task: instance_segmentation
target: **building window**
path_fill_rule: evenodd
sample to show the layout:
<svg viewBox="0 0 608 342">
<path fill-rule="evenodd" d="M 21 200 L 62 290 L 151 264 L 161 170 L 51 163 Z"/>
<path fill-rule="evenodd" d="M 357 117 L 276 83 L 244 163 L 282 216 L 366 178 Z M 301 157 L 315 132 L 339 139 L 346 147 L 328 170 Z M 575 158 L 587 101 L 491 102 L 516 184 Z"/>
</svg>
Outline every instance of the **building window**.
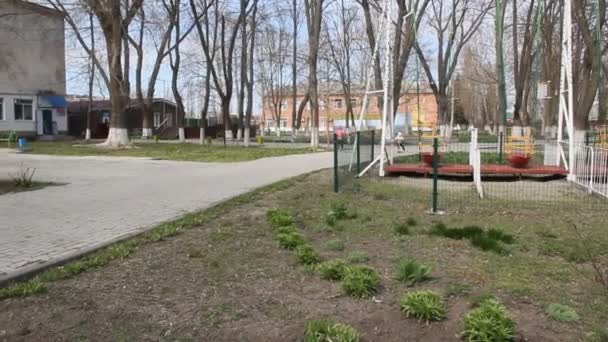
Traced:
<svg viewBox="0 0 608 342">
<path fill-rule="evenodd" d="M 14 110 L 15 120 L 33 120 L 33 100 L 21 99 L 15 99 L 14 106 Z"/>
<path fill-rule="evenodd" d="M 274 120 L 270 119 L 269 118 L 266 122 L 266 126 L 269 128 L 274 126 Z"/>
<path fill-rule="evenodd" d="M 161 113 L 157 112 L 154 112 L 154 127 L 156 127 L 160 126 L 161 122 Z"/>
<path fill-rule="evenodd" d="M 4 120 L 4 105 L 3 98 L 0 98 L 0 120 Z"/>
<path fill-rule="evenodd" d="M 339 109 L 343 107 L 343 103 L 342 99 L 335 99 L 334 102 L 334 107 Z"/>
<path fill-rule="evenodd" d="M 286 119 L 282 119 L 281 122 L 281 127 L 283 128 L 287 128 L 288 124 L 287 120 Z"/>
</svg>

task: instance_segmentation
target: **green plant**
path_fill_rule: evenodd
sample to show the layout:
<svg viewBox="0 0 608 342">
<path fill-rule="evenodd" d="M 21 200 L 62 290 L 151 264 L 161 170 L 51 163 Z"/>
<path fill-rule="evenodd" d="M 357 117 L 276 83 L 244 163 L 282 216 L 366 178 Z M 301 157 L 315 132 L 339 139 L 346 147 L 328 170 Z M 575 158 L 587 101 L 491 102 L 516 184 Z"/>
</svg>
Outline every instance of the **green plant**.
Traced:
<svg viewBox="0 0 608 342">
<path fill-rule="evenodd" d="M 498 298 L 494 295 L 490 293 L 486 292 L 482 292 L 472 297 L 470 301 L 470 305 L 472 308 L 476 308 L 480 306 L 481 304 L 487 300 L 493 300 L 498 301 Z"/>
<path fill-rule="evenodd" d="M 396 270 L 396 279 L 401 282 L 406 283 L 410 286 L 416 283 L 424 281 L 428 279 L 432 268 L 426 265 L 418 263 L 414 258 L 408 257 L 403 257 L 398 260 Z"/>
<path fill-rule="evenodd" d="M 280 247 L 287 249 L 294 249 L 303 244 L 307 242 L 306 241 L 303 236 L 296 232 L 290 233 L 281 233 L 277 234 L 276 238 L 278 242 Z"/>
<path fill-rule="evenodd" d="M 480 234 L 470 237 L 470 241 L 472 245 L 484 251 L 492 251 L 501 254 L 507 253 L 506 252 L 505 248 L 502 247 L 498 241 L 491 238 L 484 234 Z"/>
<path fill-rule="evenodd" d="M 468 239 L 472 245 L 485 251 L 492 251 L 502 255 L 509 251 L 501 243 L 510 244 L 514 243 L 514 237 L 505 233 L 498 229 L 491 229 L 486 232 L 478 226 L 468 226 L 461 228 L 449 228 L 442 223 L 436 223 L 429 232 L 432 235 L 436 235 L 458 240 L 464 239 Z"/>
<path fill-rule="evenodd" d="M 514 243 L 514 238 L 512 235 L 505 233 L 501 230 L 500 229 L 492 228 L 487 231 L 487 233 L 488 237 L 495 240 L 500 241 L 506 244 L 510 244 Z"/>
<path fill-rule="evenodd" d="M 406 294 L 401 300 L 401 310 L 406 313 L 407 317 L 413 317 L 417 318 L 421 321 L 436 321 L 444 319 L 447 314 L 447 308 L 440 295 L 432 291 L 423 290 L 421 291 L 417 291 Z"/>
<path fill-rule="evenodd" d="M 415 226 L 417 225 L 417 221 L 414 218 L 410 217 L 406 220 L 406 224 L 409 226 Z"/>
<path fill-rule="evenodd" d="M 284 234 L 297 233 L 297 229 L 295 226 L 291 225 L 289 226 L 281 226 L 275 229 L 275 232 L 278 234 Z"/>
<path fill-rule="evenodd" d="M 15 186 L 16 187 L 31 188 L 34 183 L 32 180 L 36 171 L 36 168 L 25 168 L 22 162 L 19 169 L 15 174 L 11 176 Z"/>
<path fill-rule="evenodd" d="M 306 265 L 310 265 L 319 263 L 321 258 L 311 245 L 307 244 L 302 244 L 296 247 L 296 256 L 299 262 Z"/>
<path fill-rule="evenodd" d="M 341 323 L 325 320 L 312 320 L 307 322 L 306 327 L 304 341 L 307 342 L 358 342 L 360 338 L 358 331 L 351 326 Z"/>
<path fill-rule="evenodd" d="M 376 293 L 379 289 L 381 279 L 377 272 L 371 268 L 365 266 L 358 265 L 346 267 L 344 272 L 343 283 L 343 290 L 348 295 L 357 298 L 364 298 L 369 297 Z"/>
<path fill-rule="evenodd" d="M 348 210 L 343 202 L 337 202 L 332 204 L 331 209 L 327 213 L 325 217 L 325 221 L 329 226 L 334 226 L 337 221 L 345 219 L 351 217 L 351 218 L 355 216 L 351 215 L 349 216 Z"/>
<path fill-rule="evenodd" d="M 289 226 L 294 224 L 293 218 L 288 211 L 281 209 L 272 209 L 267 211 L 267 216 L 268 220 L 273 227 Z"/>
<path fill-rule="evenodd" d="M 367 262 L 370 259 L 367 253 L 360 251 L 355 251 L 351 253 L 350 253 L 348 257 L 348 262 L 352 264 L 363 263 Z"/>
<path fill-rule="evenodd" d="M 590 342 L 608 342 L 608 327 L 597 327 L 593 332 L 590 338 Z"/>
<path fill-rule="evenodd" d="M 555 303 L 550 303 L 546 309 L 546 313 L 552 318 L 557 321 L 562 322 L 571 322 L 579 320 L 579 316 L 574 309 L 566 305 Z"/>
<path fill-rule="evenodd" d="M 343 279 L 346 267 L 346 261 L 339 259 L 333 259 L 335 260 L 330 260 L 322 263 L 317 266 L 317 269 L 322 279 L 336 281 L 334 280 L 339 280 Z"/>
<path fill-rule="evenodd" d="M 516 323 L 503 305 L 495 299 L 488 299 L 480 303 L 479 307 L 467 313 L 464 319 L 464 325 L 465 329 L 463 335 L 466 341 L 486 341 L 490 342 L 497 341 L 512 341 L 515 337 Z"/>
<path fill-rule="evenodd" d="M 399 235 L 407 235 L 410 233 L 409 230 L 409 226 L 405 224 L 396 224 L 393 229 L 396 234 Z"/>
<path fill-rule="evenodd" d="M 165 223 L 153 229 L 146 235 L 149 241 L 156 242 L 165 240 L 168 237 L 174 236 L 178 234 L 179 226 L 174 223 Z"/>
<path fill-rule="evenodd" d="M 35 294 L 44 293 L 47 289 L 44 283 L 38 278 L 34 278 L 26 282 L 22 282 L 0 289 L 0 300 L 8 298 L 19 297 L 26 297 Z"/>
<path fill-rule="evenodd" d="M 327 250 L 334 251 L 340 251 L 344 250 L 345 246 L 343 241 L 339 239 L 333 239 L 335 240 L 330 240 L 325 243 L 325 247 Z"/>
</svg>

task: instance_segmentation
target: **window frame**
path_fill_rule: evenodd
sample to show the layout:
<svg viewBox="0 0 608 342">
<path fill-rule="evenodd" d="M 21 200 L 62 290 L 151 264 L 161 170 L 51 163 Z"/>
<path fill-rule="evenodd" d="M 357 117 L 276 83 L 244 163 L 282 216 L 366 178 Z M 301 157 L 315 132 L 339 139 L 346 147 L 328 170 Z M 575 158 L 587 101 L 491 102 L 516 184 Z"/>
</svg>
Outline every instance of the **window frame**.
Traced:
<svg viewBox="0 0 608 342">
<path fill-rule="evenodd" d="M 14 102 L 14 120 L 17 121 L 34 121 L 35 116 L 34 115 L 34 105 L 33 107 L 34 102 L 32 99 L 16 98 L 15 98 L 13 104 Z M 26 118 L 25 114 L 25 110 L 24 110 L 27 105 L 29 105 L 30 109 L 30 113 L 31 118 Z M 21 118 L 17 118 L 17 109 L 19 105 L 21 108 Z M 24 104 L 23 101 L 29 101 L 29 104 Z"/>
<path fill-rule="evenodd" d="M 343 101 L 344 103 L 343 99 L 335 99 L 333 100 L 334 102 L 334 108 L 338 109 L 342 109 L 343 107 Z"/>
</svg>

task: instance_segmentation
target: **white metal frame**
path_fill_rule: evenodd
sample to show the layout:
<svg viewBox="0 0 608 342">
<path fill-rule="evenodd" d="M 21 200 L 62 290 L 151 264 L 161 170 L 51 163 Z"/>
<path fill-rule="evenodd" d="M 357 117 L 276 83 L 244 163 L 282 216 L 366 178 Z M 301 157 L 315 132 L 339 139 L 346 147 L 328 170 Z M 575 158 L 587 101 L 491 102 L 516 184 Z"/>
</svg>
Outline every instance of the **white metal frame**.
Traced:
<svg viewBox="0 0 608 342">
<path fill-rule="evenodd" d="M 560 93 L 558 125 L 558 147 L 560 151 L 559 155 L 569 173 L 568 180 L 575 181 L 575 175 L 572 171 L 572 166 L 567 162 L 575 160 L 574 155 L 575 150 L 574 145 L 574 105 L 572 75 L 572 7 L 571 0 L 566 0 L 564 3 L 564 17 L 562 31 L 562 50 L 560 80 Z M 565 154 L 563 133 L 564 123 L 566 124 L 568 139 L 568 159 Z"/>
</svg>

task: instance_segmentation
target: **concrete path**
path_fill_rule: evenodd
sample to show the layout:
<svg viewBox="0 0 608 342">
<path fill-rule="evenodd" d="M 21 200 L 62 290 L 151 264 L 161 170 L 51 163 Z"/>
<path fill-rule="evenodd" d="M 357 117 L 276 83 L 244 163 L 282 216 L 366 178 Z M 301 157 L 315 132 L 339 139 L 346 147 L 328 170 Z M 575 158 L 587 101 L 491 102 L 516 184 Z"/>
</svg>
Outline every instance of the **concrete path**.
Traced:
<svg viewBox="0 0 608 342">
<path fill-rule="evenodd" d="M 0 178 L 7 178 L 18 169 L 20 164 L 37 169 L 35 179 L 68 184 L 60 186 L 51 186 L 40 190 L 0 195 L 0 283 L 22 274 L 100 247 L 111 242 L 148 229 L 157 224 L 177 217 L 189 212 L 209 207 L 218 202 L 268 184 L 297 175 L 332 166 L 331 153 L 321 153 L 268 158 L 238 163 L 205 163 L 162 161 L 137 158 L 105 157 L 63 157 L 14 154 L 0 148 Z"/>
</svg>

